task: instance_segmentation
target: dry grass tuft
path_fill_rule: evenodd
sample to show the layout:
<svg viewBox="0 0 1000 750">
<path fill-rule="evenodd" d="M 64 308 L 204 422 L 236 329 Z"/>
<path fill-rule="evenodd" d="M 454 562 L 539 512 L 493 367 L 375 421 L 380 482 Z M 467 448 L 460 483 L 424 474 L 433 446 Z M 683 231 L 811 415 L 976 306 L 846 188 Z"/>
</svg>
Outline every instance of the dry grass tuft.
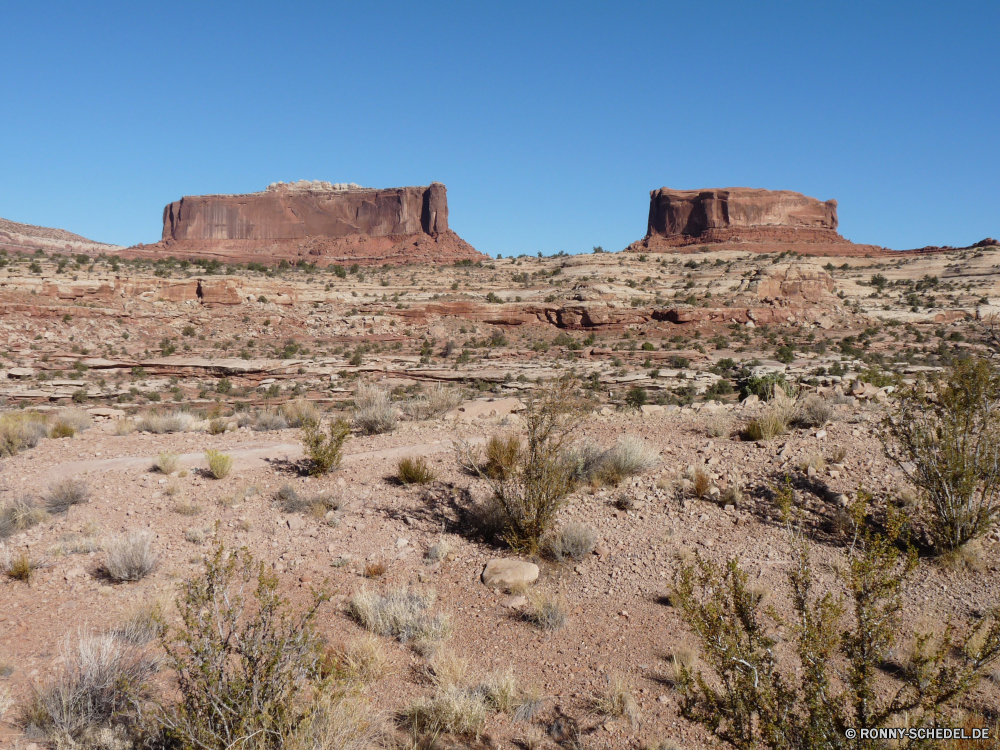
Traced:
<svg viewBox="0 0 1000 750">
<path fill-rule="evenodd" d="M 364 576 L 369 579 L 375 580 L 380 578 L 388 572 L 389 566 L 384 560 L 379 560 L 366 563 L 364 570 Z"/>
<path fill-rule="evenodd" d="M 617 484 L 628 477 L 640 474 L 653 468 L 659 463 L 659 453 L 642 439 L 634 435 L 624 435 L 619 438 L 614 447 L 607 452 L 599 473 L 600 477 L 608 484 Z"/>
<path fill-rule="evenodd" d="M 941 554 L 936 561 L 943 569 L 956 573 L 976 573 L 983 572 L 987 567 L 982 548 L 978 540 L 974 540 L 954 549 Z"/>
<path fill-rule="evenodd" d="M 108 542 L 104 568 L 109 577 L 120 582 L 141 580 L 156 568 L 159 557 L 152 547 L 152 540 L 149 534 L 137 531 L 131 531 L 126 534 L 114 537 Z"/>
<path fill-rule="evenodd" d="M 185 516 L 191 516 L 198 515 L 203 512 L 203 508 L 199 505 L 185 500 L 175 504 L 172 509 L 177 514 Z"/>
<path fill-rule="evenodd" d="M 350 679 L 368 683 L 378 680 L 388 673 L 388 659 L 381 642 L 371 634 L 351 641 L 339 656 L 339 664 L 341 672 Z"/>
<path fill-rule="evenodd" d="M 430 609 L 434 601 L 434 594 L 422 594 L 406 588 L 392 589 L 383 594 L 364 588 L 353 596 L 348 605 L 348 613 L 365 628 L 378 635 L 393 637 L 401 642 L 418 641 L 441 641 L 451 633 L 450 619 L 445 615 L 431 614 Z"/>
<path fill-rule="evenodd" d="M 826 468 L 827 463 L 823 455 L 818 453 L 814 453 L 806 456 L 799 462 L 799 470 L 806 474 L 810 468 L 817 472 L 821 471 Z"/>
<path fill-rule="evenodd" d="M 79 409 L 66 409 L 59 413 L 52 424 L 49 431 L 50 437 L 56 438 L 65 437 L 72 437 L 78 433 L 84 432 L 92 426 L 92 419 L 89 414 Z"/>
<path fill-rule="evenodd" d="M 364 435 L 382 434 L 391 432 L 395 429 L 398 419 L 396 407 L 391 403 L 391 398 L 388 391 L 375 385 L 361 384 L 356 391 L 354 401 L 354 424 Z"/>
<path fill-rule="evenodd" d="M 408 457 L 400 460 L 397 466 L 397 476 L 400 482 L 405 485 L 430 483 L 436 476 L 427 463 L 424 457 L 412 458 Z"/>
<path fill-rule="evenodd" d="M 144 647 L 124 641 L 111 634 L 81 635 L 74 648 L 68 638 L 62 650 L 62 669 L 36 693 L 28 712 L 29 721 L 59 747 L 90 747 L 111 749 L 128 745 L 123 734 L 123 723 L 139 702 L 150 697 L 149 682 L 159 669 L 159 660 Z M 113 741 L 100 742 L 102 736 Z"/>
<path fill-rule="evenodd" d="M 24 531 L 45 520 L 48 516 L 45 510 L 39 507 L 31 497 L 21 497 L 5 502 L 0 508 L 0 540 L 6 539 L 13 534 Z"/>
<path fill-rule="evenodd" d="M 446 559 L 452 548 L 446 539 L 440 539 L 437 543 L 428 549 L 425 555 L 425 559 L 431 563 L 441 561 Z"/>
<path fill-rule="evenodd" d="M 566 560 L 581 561 L 592 553 L 596 545 L 596 534 L 592 528 L 582 523 L 573 522 L 568 524 L 546 539 L 545 550 L 553 559 L 559 562 Z"/>
<path fill-rule="evenodd" d="M 289 428 L 289 423 L 282 413 L 268 409 L 263 409 L 255 412 L 249 424 L 252 430 L 258 432 L 262 432 L 283 430 Z"/>
<path fill-rule="evenodd" d="M 795 416 L 794 422 L 797 426 L 806 427 L 822 427 L 833 417 L 833 409 L 825 399 L 817 395 L 809 395 L 802 401 Z"/>
<path fill-rule="evenodd" d="M 178 470 L 179 466 L 179 456 L 170 452 L 162 451 L 153 462 L 152 468 L 157 471 L 165 475 L 171 474 Z"/>
<path fill-rule="evenodd" d="M 130 418 L 118 418 L 113 423 L 113 434 L 117 436 L 127 436 L 133 433 L 137 428 L 136 422 Z"/>
<path fill-rule="evenodd" d="M 351 692 L 340 689 L 322 690 L 309 706 L 305 717 L 297 725 L 291 735 L 282 739 L 282 747 L 286 750 L 367 750 L 382 746 L 382 722 L 378 714 L 373 711 L 370 702 Z"/>
<path fill-rule="evenodd" d="M 463 393 L 458 389 L 446 387 L 442 384 L 437 384 L 428 391 L 403 403 L 402 408 L 406 415 L 415 420 L 425 420 L 437 418 L 461 404 L 463 400 Z"/>
<path fill-rule="evenodd" d="M 15 554 L 4 545 L 0 544 L 0 573 L 13 580 L 29 583 L 35 571 L 41 568 L 48 567 L 48 562 L 32 557 L 25 551 Z"/>
<path fill-rule="evenodd" d="M 545 631 L 556 631 L 564 627 L 567 617 L 564 605 L 560 598 L 541 592 L 534 592 L 529 598 L 529 603 L 523 614 L 524 619 Z"/>
<path fill-rule="evenodd" d="M 732 416 L 728 412 L 721 410 L 715 410 L 704 420 L 704 429 L 707 436 L 712 437 L 722 437 L 727 436 L 731 433 L 734 421 Z"/>
<path fill-rule="evenodd" d="M 66 478 L 49 486 L 48 491 L 44 497 L 44 501 L 48 512 L 53 513 L 62 513 L 68 511 L 71 506 L 89 502 L 90 492 L 88 485 L 82 480 L 74 478 Z"/>
<path fill-rule="evenodd" d="M 606 687 L 595 695 L 593 703 L 596 711 L 603 715 L 619 718 L 626 718 L 634 726 L 638 724 L 640 717 L 640 710 L 627 682 L 619 675 L 608 675 Z"/>
<path fill-rule="evenodd" d="M 176 411 L 175 412 L 165 413 L 150 412 L 141 416 L 136 426 L 137 431 L 148 432 L 155 434 L 178 433 L 188 431 L 195 420 L 194 416 L 186 412 Z"/>
</svg>

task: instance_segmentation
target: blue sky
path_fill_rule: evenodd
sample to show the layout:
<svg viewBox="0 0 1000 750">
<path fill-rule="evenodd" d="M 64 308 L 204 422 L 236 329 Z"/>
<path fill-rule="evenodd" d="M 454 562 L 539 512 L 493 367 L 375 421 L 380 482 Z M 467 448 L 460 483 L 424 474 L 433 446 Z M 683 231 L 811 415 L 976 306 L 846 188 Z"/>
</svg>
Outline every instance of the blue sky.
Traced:
<svg viewBox="0 0 1000 750">
<path fill-rule="evenodd" d="M 163 205 L 186 194 L 252 192 L 278 180 L 319 179 L 385 187 L 442 181 L 448 186 L 451 227 L 478 249 L 493 254 L 587 252 L 595 244 L 615 251 L 644 235 L 650 189 L 743 186 L 796 190 L 823 200 L 839 199 L 842 234 L 853 240 L 901 249 L 934 244 L 965 245 L 1000 233 L 1000 61 L 996 48 L 1000 3 L 824 3 L 474 3 L 196 2 L 6 3 L 3 14 L 4 43 L 0 49 L 0 217 L 70 230 L 96 240 L 124 244 L 159 240 Z"/>
</svg>

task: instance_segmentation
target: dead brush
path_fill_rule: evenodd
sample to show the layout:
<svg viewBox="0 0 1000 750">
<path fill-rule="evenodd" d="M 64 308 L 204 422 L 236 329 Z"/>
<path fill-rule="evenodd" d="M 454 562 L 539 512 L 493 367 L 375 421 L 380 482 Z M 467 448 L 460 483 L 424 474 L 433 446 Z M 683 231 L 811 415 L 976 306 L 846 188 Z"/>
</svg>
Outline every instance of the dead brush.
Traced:
<svg viewBox="0 0 1000 750">
<path fill-rule="evenodd" d="M 833 417 L 833 409 L 825 399 L 817 395 L 809 395 L 801 402 L 794 419 L 795 426 L 810 428 L 818 428 L 826 424 Z"/>
<path fill-rule="evenodd" d="M 151 535 L 138 531 L 131 531 L 126 534 L 114 537 L 107 543 L 107 552 L 104 563 L 104 570 L 109 577 L 117 582 L 138 581 L 153 572 L 159 562 L 159 556 L 153 549 Z"/>
<path fill-rule="evenodd" d="M 43 499 L 48 512 L 53 514 L 67 512 L 71 506 L 89 502 L 90 496 L 90 489 L 85 481 L 75 478 L 66 478 L 50 485 L 46 494 Z"/>
<path fill-rule="evenodd" d="M 691 473 L 690 478 L 692 485 L 692 494 L 699 499 L 704 499 L 708 497 L 712 486 L 712 481 L 710 476 L 704 467 L 698 466 Z"/>
<path fill-rule="evenodd" d="M 437 418 L 459 405 L 463 400 L 463 394 L 460 389 L 446 387 L 442 384 L 437 384 L 429 390 L 403 403 L 402 408 L 405 414 L 412 419 L 417 421 Z"/>
<path fill-rule="evenodd" d="M 374 385 L 360 384 L 355 392 L 354 405 L 354 425 L 362 434 L 369 435 L 389 433 L 395 429 L 398 419 L 396 407 L 392 404 L 389 392 L 383 388 Z"/>
<path fill-rule="evenodd" d="M 324 658 L 323 670 L 347 679 L 366 684 L 382 678 L 389 672 L 388 658 L 381 642 L 374 636 L 369 634 L 351 641 L 340 649 L 328 650 Z"/>
<path fill-rule="evenodd" d="M 368 562 L 365 566 L 364 571 L 364 577 L 372 580 L 381 578 L 387 573 L 389 568 L 388 563 L 382 560 Z"/>
<path fill-rule="evenodd" d="M 571 522 L 545 539 L 544 549 L 556 562 L 562 562 L 566 560 L 581 561 L 592 553 L 596 545 L 596 535 L 593 529 L 583 523 Z"/>
<path fill-rule="evenodd" d="M 842 446 L 833 446 L 828 457 L 828 461 L 833 464 L 842 464 L 846 458 L 847 454 L 847 449 Z"/>
<path fill-rule="evenodd" d="M 36 447 L 39 441 L 48 435 L 47 417 L 37 412 L 8 411 L 0 414 L 0 457 L 13 456 L 26 449 Z"/>
<path fill-rule="evenodd" d="M 319 411 L 313 403 L 305 399 L 300 398 L 287 402 L 280 407 L 280 412 L 289 427 L 296 428 L 301 427 L 308 422 L 317 422 L 321 419 L 321 415 Z"/>
</svg>

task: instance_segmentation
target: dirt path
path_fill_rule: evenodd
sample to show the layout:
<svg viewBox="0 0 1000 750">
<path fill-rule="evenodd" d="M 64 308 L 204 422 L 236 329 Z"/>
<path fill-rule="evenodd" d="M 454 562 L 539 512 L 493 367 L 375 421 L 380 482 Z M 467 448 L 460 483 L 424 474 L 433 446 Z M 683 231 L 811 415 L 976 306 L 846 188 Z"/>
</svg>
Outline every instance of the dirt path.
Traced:
<svg viewBox="0 0 1000 750">
<path fill-rule="evenodd" d="M 138 468 L 150 468 L 155 456 L 76 461 L 53 465 L 45 474 L 49 479 L 55 480 L 82 474 L 101 474 Z M 302 446 L 298 443 L 274 443 L 252 448 L 229 451 L 234 460 L 234 468 L 241 469 L 259 468 L 273 461 L 295 462 L 303 458 Z M 423 456 L 454 451 L 456 441 L 448 440 L 427 442 L 374 451 L 367 451 L 344 455 L 343 464 L 373 459 L 396 458 Z M 184 467 L 207 468 L 203 452 L 193 452 L 178 455 L 178 463 Z M 486 443 L 484 438 L 470 438 L 469 443 L 475 445 Z"/>
</svg>

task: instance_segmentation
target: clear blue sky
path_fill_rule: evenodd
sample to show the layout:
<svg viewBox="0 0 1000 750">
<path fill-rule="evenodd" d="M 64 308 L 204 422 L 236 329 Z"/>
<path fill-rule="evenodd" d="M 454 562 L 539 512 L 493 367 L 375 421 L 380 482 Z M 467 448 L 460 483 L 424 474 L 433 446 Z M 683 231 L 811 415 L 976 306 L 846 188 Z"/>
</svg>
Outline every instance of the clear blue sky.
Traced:
<svg viewBox="0 0 1000 750">
<path fill-rule="evenodd" d="M 276 180 L 320 179 L 383 187 L 444 182 L 449 190 L 451 228 L 489 254 L 579 252 L 598 244 L 615 251 L 644 235 L 650 189 L 743 186 L 796 190 L 823 200 L 839 199 L 842 233 L 850 239 L 902 249 L 933 244 L 965 245 L 1000 233 L 1000 2 L 750 3 L 634 2 L 599 3 L 71 2 L 4 3 L 0 72 L 0 217 L 67 229 L 97 240 L 122 244 L 159 240 L 163 205 L 186 194 L 252 192 Z"/>
</svg>

